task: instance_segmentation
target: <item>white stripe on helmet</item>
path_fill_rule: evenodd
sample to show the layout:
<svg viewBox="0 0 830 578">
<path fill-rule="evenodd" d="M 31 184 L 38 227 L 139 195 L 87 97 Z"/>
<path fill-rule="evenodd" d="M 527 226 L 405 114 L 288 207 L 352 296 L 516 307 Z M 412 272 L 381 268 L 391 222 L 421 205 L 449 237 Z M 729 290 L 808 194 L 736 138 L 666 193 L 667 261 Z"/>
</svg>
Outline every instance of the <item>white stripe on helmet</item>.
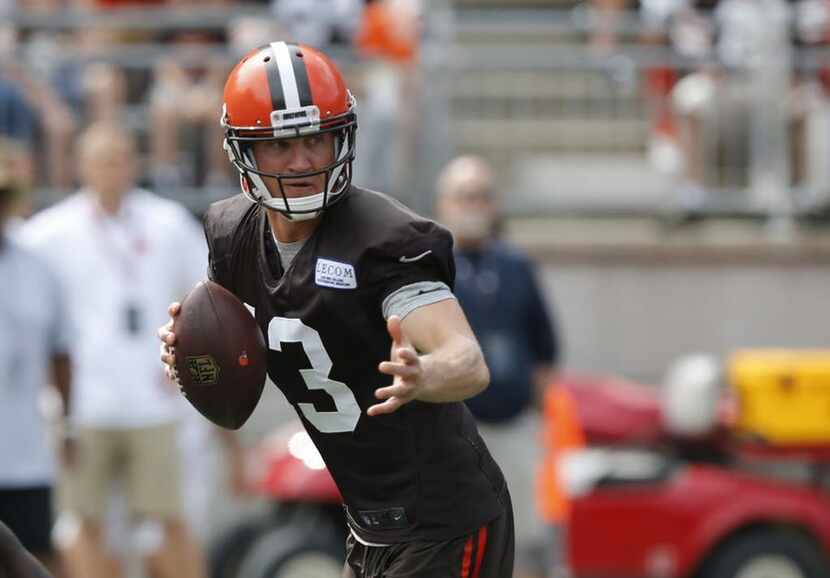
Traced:
<svg viewBox="0 0 830 578">
<path fill-rule="evenodd" d="M 300 107 L 300 102 L 297 84 L 290 52 L 286 42 L 274 42 L 270 44 L 276 60 L 282 86 L 286 110 L 295 109 Z"/>
</svg>

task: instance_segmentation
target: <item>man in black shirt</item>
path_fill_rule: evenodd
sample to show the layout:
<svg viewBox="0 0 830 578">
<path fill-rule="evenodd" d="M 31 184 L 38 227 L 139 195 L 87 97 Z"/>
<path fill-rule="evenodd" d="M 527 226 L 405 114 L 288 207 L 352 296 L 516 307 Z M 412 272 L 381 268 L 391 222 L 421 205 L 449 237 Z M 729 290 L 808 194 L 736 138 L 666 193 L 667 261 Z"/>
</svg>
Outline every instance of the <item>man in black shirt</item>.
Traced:
<svg viewBox="0 0 830 578">
<path fill-rule="evenodd" d="M 504 478 L 478 434 L 473 419 L 462 401 L 484 390 L 490 377 L 478 344 L 451 291 L 454 279 L 451 235 L 383 194 L 351 186 L 356 126 L 354 101 L 335 65 L 322 53 L 306 46 L 276 42 L 250 52 L 231 72 L 224 91 L 225 148 L 241 179 L 242 194 L 212 205 L 205 218 L 205 229 L 210 249 L 209 276 L 239 296 L 252 310 L 269 343 L 268 374 L 294 406 L 323 457 L 344 498 L 349 528 L 347 576 L 443 576 L 510 578 L 513 561 L 512 507 Z M 159 331 L 165 345 L 162 360 L 173 366 L 175 338 L 169 324 Z"/>
</svg>

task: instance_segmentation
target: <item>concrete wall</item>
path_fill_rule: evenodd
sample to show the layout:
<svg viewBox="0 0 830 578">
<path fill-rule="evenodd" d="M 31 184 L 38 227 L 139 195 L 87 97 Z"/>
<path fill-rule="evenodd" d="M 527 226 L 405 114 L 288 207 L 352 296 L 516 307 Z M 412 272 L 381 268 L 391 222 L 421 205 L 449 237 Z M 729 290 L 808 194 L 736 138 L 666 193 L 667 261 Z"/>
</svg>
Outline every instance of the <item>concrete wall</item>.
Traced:
<svg viewBox="0 0 830 578">
<path fill-rule="evenodd" d="M 725 354 L 739 347 L 777 346 L 784 347 L 830 347 L 830 262 L 824 252 L 797 251 L 771 252 L 750 248 L 742 252 L 711 250 L 669 253 L 653 248 L 634 250 L 537 251 L 540 277 L 555 305 L 565 342 L 565 367 L 620 373 L 628 377 L 653 382 L 659 379 L 673 358 L 692 351 Z"/>
</svg>

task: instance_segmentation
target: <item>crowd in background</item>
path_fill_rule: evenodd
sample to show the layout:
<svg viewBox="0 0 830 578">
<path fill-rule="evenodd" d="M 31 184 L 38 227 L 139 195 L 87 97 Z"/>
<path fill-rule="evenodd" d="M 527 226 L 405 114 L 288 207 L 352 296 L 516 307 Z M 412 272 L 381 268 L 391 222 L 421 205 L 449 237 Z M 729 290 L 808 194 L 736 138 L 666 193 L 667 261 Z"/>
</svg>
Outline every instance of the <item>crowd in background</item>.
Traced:
<svg viewBox="0 0 830 578">
<path fill-rule="evenodd" d="M 675 194 L 684 210 L 702 210 L 708 192 L 758 187 L 754 181 L 760 166 L 773 166 L 782 181 L 774 186 L 808 191 L 808 195 L 825 192 L 829 184 L 823 160 L 828 144 L 828 72 L 826 56 L 809 57 L 809 50 L 825 48 L 830 38 L 830 4 L 825 0 L 792 0 L 761 2 L 742 0 L 596 0 L 589 45 L 596 55 L 613 56 L 628 37 L 644 48 L 664 49 L 674 58 L 643 67 L 642 90 L 648 103 L 651 131 L 646 151 L 654 169 L 676 177 Z M 625 26 L 626 16 L 637 14 L 636 32 Z M 790 198 L 760 202 L 794 204 L 795 194 Z M 765 117 L 759 110 L 776 112 Z M 778 148 L 766 145 L 770 142 L 779 143 Z"/>
<path fill-rule="evenodd" d="M 418 169 L 415 147 L 432 137 L 418 133 L 424 125 L 418 98 L 428 87 L 418 75 L 419 41 L 426 16 L 419 0 L 213 0 L 207 3 L 182 0 L 5 0 L 0 7 L 0 131 L 31 149 L 38 187 L 51 191 L 53 201 L 79 182 L 72 151 L 82 128 L 100 120 L 116 120 L 137 131 L 143 164 L 139 181 L 166 195 L 196 190 L 224 191 L 233 179 L 223 150 L 218 147 L 222 84 L 231 63 L 250 48 L 283 36 L 332 51 L 347 75 L 362 115 L 355 172 L 358 181 L 368 187 L 388 191 L 416 206 L 406 178 Z M 768 12 L 745 0 L 594 0 L 579 2 L 551 1 L 550 6 L 588 8 L 590 17 L 583 39 L 596 59 L 607 58 L 610 70 L 626 60 L 614 57 L 630 45 L 663 50 L 634 63 L 636 90 L 646 104 L 651 128 L 645 151 L 655 170 L 675 176 L 675 192 L 689 208 L 701 203 L 707 189 L 747 187 L 755 154 L 759 132 L 751 117 L 759 87 L 751 74 L 759 31 L 769 30 Z M 828 174 L 820 160 L 828 148 L 827 69 L 797 59 L 790 90 L 769 95 L 789 102 L 782 121 L 787 124 L 789 183 L 806 188 L 827 186 Z M 825 0 L 787 1 L 788 39 L 796 49 L 825 46 L 830 33 L 830 8 Z"/>
<path fill-rule="evenodd" d="M 219 121 L 223 83 L 232 63 L 248 50 L 282 37 L 333 51 L 336 57 L 346 60 L 364 115 L 378 125 L 376 129 L 398 136 L 413 122 L 399 102 L 417 47 L 418 2 L 414 0 L 361 1 L 357 0 L 235 2 L 230 0 L 190 1 L 22 0 L 0 3 L 0 134 L 21 143 L 33 160 L 37 187 L 53 191 L 53 199 L 75 188 L 79 178 L 74 158 L 77 135 L 87 126 L 102 121 L 119 122 L 137 133 L 142 164 L 139 182 L 166 191 L 197 188 L 227 189 L 231 182 L 231 170 L 221 144 Z M 394 142 L 371 142 L 372 125 L 364 129 L 364 148 L 374 150 L 384 161 L 359 166 L 365 184 L 388 190 L 396 168 L 395 148 L 405 146 L 406 135 L 391 137 Z M 359 69 L 347 63 L 361 61 Z"/>
</svg>

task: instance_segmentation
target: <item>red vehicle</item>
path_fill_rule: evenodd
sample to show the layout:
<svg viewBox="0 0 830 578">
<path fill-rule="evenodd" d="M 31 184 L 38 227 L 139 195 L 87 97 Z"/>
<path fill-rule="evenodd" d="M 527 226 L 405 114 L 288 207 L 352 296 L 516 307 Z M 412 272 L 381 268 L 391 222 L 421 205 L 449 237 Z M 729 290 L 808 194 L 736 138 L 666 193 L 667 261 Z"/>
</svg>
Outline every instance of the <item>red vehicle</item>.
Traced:
<svg viewBox="0 0 830 578">
<path fill-rule="evenodd" d="M 767 479 L 715 465 L 676 463 L 668 457 L 647 476 L 637 479 L 610 476 L 585 495 L 574 500 L 571 527 L 571 564 L 577 577 L 640 578 L 653 577 L 770 578 L 817 578 L 830 576 L 825 554 L 830 550 L 830 501 L 825 491 L 817 487 Z"/>
<path fill-rule="evenodd" d="M 269 499 L 271 506 L 269 511 L 230 528 L 213 543 L 209 550 L 209 568 L 211 578 L 340 578 L 343 566 L 346 529 L 341 496 L 318 451 L 300 423 L 296 422 L 275 431 L 249 452 L 251 490 Z"/>
<path fill-rule="evenodd" d="M 572 515 L 569 529 L 571 569 L 576 578 L 830 578 L 830 505 L 825 464 L 828 448 L 791 449 L 775 453 L 735 441 L 725 433 L 726 407 L 720 407 L 720 418 L 707 436 L 690 440 L 671 435 L 664 426 L 658 389 L 572 378 L 566 383 L 575 398 L 591 448 L 567 467 L 584 471 L 572 497 Z M 622 427 L 609 437 L 606 424 L 591 417 L 604 411 L 615 411 L 613 422 L 624 425 L 639 416 L 637 427 Z M 611 386 L 613 395 L 596 394 Z"/>
</svg>

